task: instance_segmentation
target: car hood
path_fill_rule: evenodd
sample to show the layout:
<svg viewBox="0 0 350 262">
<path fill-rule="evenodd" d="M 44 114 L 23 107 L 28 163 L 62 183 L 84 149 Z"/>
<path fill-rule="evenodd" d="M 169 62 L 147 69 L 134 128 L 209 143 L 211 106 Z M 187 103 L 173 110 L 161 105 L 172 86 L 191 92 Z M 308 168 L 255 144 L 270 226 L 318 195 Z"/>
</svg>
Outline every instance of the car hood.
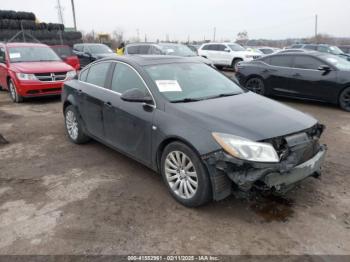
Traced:
<svg viewBox="0 0 350 262">
<path fill-rule="evenodd" d="M 210 65 L 214 64 L 213 63 L 212 61 L 206 58 L 199 56 L 194 56 L 192 57 L 188 57 L 191 59 L 195 62 L 200 62 Z"/>
<path fill-rule="evenodd" d="M 247 92 L 239 95 L 188 103 L 182 103 L 172 104 L 190 121 L 201 126 L 211 132 L 220 132 L 234 135 L 246 138 L 251 140 L 258 141 L 281 136 L 298 132 L 309 128 L 316 124 L 317 120 L 310 116 L 277 102 L 251 92 Z"/>
<path fill-rule="evenodd" d="M 27 62 L 11 63 L 10 68 L 12 70 L 16 72 L 27 73 L 40 73 L 61 72 L 65 72 L 74 70 L 71 66 L 62 61 L 51 61 L 49 62 Z"/>
<path fill-rule="evenodd" d="M 252 56 L 262 56 L 262 54 L 257 52 L 251 51 L 247 51 L 248 50 L 244 51 L 236 51 L 233 53 L 239 54 L 243 56 L 247 55 Z"/>
</svg>

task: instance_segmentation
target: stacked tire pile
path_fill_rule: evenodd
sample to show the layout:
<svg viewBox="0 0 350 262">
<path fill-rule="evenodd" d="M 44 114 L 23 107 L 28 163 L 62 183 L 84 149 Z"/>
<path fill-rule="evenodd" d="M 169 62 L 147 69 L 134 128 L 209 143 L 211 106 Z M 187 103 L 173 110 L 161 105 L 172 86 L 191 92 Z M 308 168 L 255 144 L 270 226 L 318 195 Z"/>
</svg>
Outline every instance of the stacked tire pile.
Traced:
<svg viewBox="0 0 350 262">
<path fill-rule="evenodd" d="M 0 41 L 8 41 L 14 37 L 18 32 L 22 31 L 26 32 L 25 37 L 25 41 L 30 42 L 35 42 L 35 39 L 45 44 L 50 45 L 59 45 L 63 44 L 72 46 L 77 43 L 82 43 L 82 36 L 81 32 L 73 31 L 75 32 L 65 32 L 64 30 L 65 28 L 63 24 L 51 23 L 40 23 L 36 22 L 36 18 L 34 13 L 28 12 L 18 12 L 14 11 L 0 10 Z M 12 42 L 24 42 L 23 34 L 19 34 Z M 34 39 L 28 36 L 29 35 L 33 36 Z"/>
</svg>

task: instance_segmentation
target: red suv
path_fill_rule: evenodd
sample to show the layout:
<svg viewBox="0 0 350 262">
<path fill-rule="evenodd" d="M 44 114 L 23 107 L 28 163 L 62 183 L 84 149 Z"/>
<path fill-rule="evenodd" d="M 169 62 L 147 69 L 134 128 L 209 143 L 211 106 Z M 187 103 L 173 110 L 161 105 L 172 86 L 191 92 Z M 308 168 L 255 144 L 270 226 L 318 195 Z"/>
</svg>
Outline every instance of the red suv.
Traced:
<svg viewBox="0 0 350 262">
<path fill-rule="evenodd" d="M 0 43 L 0 87 L 9 91 L 12 100 L 17 103 L 22 102 L 24 97 L 44 96 L 51 95 L 57 95 L 61 94 L 62 87 L 65 80 L 74 78 L 76 74 L 76 70 L 69 65 L 63 62 L 51 48 L 44 44 L 28 43 Z"/>
</svg>

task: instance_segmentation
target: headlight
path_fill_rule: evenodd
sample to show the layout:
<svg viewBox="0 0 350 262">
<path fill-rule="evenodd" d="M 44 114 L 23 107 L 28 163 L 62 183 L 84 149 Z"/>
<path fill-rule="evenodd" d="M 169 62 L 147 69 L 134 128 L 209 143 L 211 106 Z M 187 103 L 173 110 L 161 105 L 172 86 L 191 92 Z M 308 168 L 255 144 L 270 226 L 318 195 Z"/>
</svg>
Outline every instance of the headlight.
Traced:
<svg viewBox="0 0 350 262">
<path fill-rule="evenodd" d="M 17 78 L 20 80 L 37 80 L 37 79 L 34 74 L 18 73 L 16 73 Z"/>
<path fill-rule="evenodd" d="M 257 162 L 279 162 L 279 158 L 275 150 L 271 144 L 265 143 L 256 142 L 243 138 L 232 135 L 220 133 L 212 133 L 213 137 L 217 142 L 226 152 L 235 157 L 245 160 Z"/>
<path fill-rule="evenodd" d="M 71 71 L 67 72 L 66 78 L 69 79 L 71 79 L 75 77 L 76 75 L 76 71 Z"/>
</svg>

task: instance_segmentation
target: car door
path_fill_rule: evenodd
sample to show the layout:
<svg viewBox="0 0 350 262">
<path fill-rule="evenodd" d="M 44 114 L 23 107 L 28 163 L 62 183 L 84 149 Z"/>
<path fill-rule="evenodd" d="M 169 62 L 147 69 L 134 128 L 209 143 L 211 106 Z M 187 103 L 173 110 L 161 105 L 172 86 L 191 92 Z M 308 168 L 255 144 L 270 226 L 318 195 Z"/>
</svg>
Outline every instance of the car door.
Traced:
<svg viewBox="0 0 350 262">
<path fill-rule="evenodd" d="M 7 86 L 6 79 L 7 81 L 7 72 L 6 55 L 5 48 L 2 46 L 0 46 L 0 87 L 4 87 Z"/>
<path fill-rule="evenodd" d="M 152 126 L 154 111 L 154 105 L 148 106 L 141 103 L 123 101 L 121 98 L 121 94 L 129 89 L 138 88 L 147 95 L 151 96 L 151 95 L 144 81 L 134 68 L 126 63 L 118 62 L 115 65 L 110 87 L 113 92 L 109 97 L 108 102 L 104 109 L 104 123 L 107 141 L 116 148 L 146 164 L 151 164 L 151 156 Z"/>
<path fill-rule="evenodd" d="M 230 53 L 230 48 L 225 45 L 221 44 L 218 44 L 216 48 L 217 48 L 217 55 L 216 53 L 219 63 L 222 65 L 231 65 L 232 61 L 232 55 Z"/>
<path fill-rule="evenodd" d="M 290 72 L 290 83 L 289 88 L 298 96 L 307 98 L 312 99 L 322 99 L 332 97 L 332 92 L 334 92 L 334 87 L 336 84 L 337 73 L 334 69 L 327 72 L 326 71 L 318 70 L 320 66 L 325 65 L 329 66 L 327 62 L 321 60 L 315 57 L 307 55 L 297 55 L 295 57 L 293 67 Z"/>
<path fill-rule="evenodd" d="M 268 65 L 266 67 L 262 68 L 260 73 L 266 81 L 268 87 L 273 93 L 286 95 L 294 92 L 289 89 L 290 71 L 292 66 L 293 58 L 290 54 L 285 54 L 281 55 L 276 55 L 268 57 L 262 60 Z"/>
<path fill-rule="evenodd" d="M 95 137 L 103 140 L 105 139 L 105 135 L 103 123 L 103 111 L 105 104 L 105 102 L 109 100 L 110 95 L 110 91 L 106 89 L 108 81 L 108 76 L 111 66 L 111 62 L 101 62 L 91 66 L 83 71 L 80 76 L 80 82 L 77 97 L 79 110 L 84 124 L 88 132 Z M 88 69 L 88 72 L 84 71 Z"/>
</svg>

